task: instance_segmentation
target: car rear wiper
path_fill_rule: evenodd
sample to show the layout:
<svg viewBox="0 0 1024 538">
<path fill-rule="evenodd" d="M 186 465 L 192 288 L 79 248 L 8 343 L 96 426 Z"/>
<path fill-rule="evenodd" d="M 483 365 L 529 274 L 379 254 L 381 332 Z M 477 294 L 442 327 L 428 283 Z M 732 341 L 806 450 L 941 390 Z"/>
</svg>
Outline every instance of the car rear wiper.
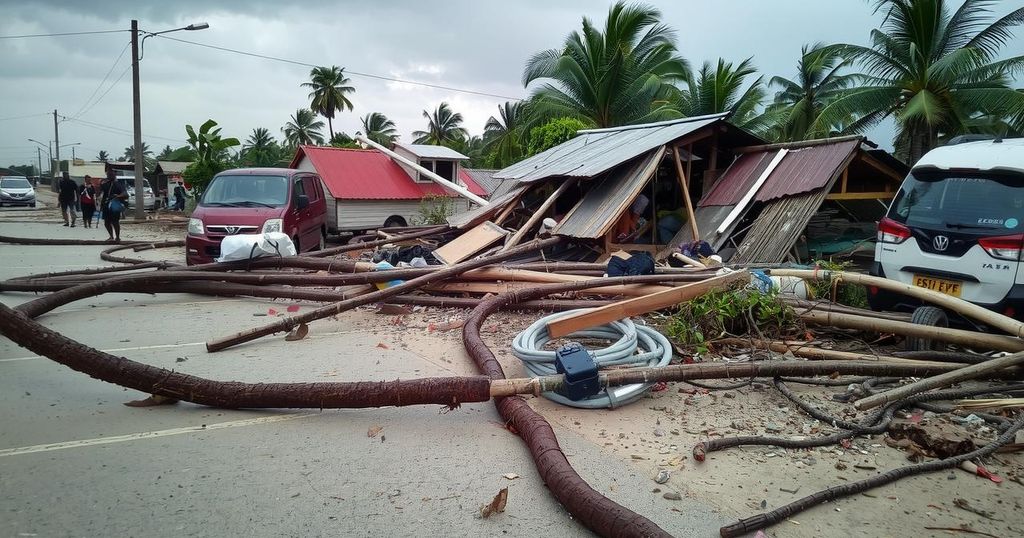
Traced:
<svg viewBox="0 0 1024 538">
<path fill-rule="evenodd" d="M 965 224 L 953 224 L 947 223 L 946 226 L 947 228 L 960 229 L 974 229 L 989 230 L 998 229 L 997 227 L 989 226 L 984 226 Z"/>
</svg>

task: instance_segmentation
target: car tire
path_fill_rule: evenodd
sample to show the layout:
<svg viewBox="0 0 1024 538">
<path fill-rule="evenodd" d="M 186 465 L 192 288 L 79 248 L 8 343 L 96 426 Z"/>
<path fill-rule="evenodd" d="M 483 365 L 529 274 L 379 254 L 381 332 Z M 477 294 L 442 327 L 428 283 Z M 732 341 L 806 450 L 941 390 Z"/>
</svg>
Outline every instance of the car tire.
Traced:
<svg viewBox="0 0 1024 538">
<path fill-rule="evenodd" d="M 921 306 L 914 310 L 910 321 L 915 324 L 936 327 L 949 327 L 948 317 L 945 311 L 940 308 L 929 306 Z M 944 350 L 947 343 L 926 338 L 918 337 L 908 337 L 905 342 L 905 346 L 908 351 L 933 351 Z"/>
<path fill-rule="evenodd" d="M 319 235 L 319 242 L 318 246 L 316 250 L 321 251 L 325 249 L 326 247 L 326 232 L 322 231 L 321 231 Z"/>
<path fill-rule="evenodd" d="M 401 217 L 392 216 L 386 220 L 384 224 L 384 228 L 399 227 L 403 227 L 407 225 L 405 219 Z"/>
<path fill-rule="evenodd" d="M 297 235 L 292 238 L 292 239 L 295 250 L 297 254 L 301 254 L 302 250 L 301 249 L 298 235 Z"/>
</svg>

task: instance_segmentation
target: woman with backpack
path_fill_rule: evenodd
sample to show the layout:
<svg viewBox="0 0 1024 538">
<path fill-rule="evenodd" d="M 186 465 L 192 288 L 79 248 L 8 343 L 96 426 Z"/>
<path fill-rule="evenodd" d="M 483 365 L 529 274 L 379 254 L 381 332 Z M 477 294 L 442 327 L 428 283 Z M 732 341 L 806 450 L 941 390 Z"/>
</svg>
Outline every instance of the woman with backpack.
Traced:
<svg viewBox="0 0 1024 538">
<path fill-rule="evenodd" d="M 80 191 L 79 200 L 82 211 L 85 229 L 92 227 L 92 223 L 96 208 L 96 197 L 97 193 L 90 176 L 86 176 Z"/>
</svg>

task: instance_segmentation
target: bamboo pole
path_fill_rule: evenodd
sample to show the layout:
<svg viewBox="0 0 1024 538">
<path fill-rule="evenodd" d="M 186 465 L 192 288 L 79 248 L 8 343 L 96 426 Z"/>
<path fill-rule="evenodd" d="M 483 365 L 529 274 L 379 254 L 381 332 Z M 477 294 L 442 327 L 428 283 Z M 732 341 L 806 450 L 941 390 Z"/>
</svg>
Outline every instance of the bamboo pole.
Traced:
<svg viewBox="0 0 1024 538">
<path fill-rule="evenodd" d="M 897 292 L 938 305 L 983 322 L 1019 338 L 1024 336 L 1024 323 L 1015 320 L 958 298 L 923 288 L 917 287 L 883 278 L 855 273 L 812 270 L 772 269 L 769 273 L 774 276 L 789 276 L 814 280 L 828 280 L 834 277 L 841 278 L 844 282 L 876 287 Z"/>
<path fill-rule="evenodd" d="M 517 231 L 508 241 L 504 246 L 500 252 L 505 252 L 518 244 L 523 238 L 543 217 L 546 212 L 561 195 L 578 181 L 566 179 L 556 189 Z"/>
<path fill-rule="evenodd" d="M 699 240 L 700 236 L 696 221 L 695 214 L 689 194 L 688 179 L 687 175 L 684 173 L 678 148 L 673 146 L 673 151 L 674 161 L 678 179 L 681 186 L 690 229 L 693 241 Z M 692 153 L 689 158 L 692 159 Z"/>
<path fill-rule="evenodd" d="M 910 323 L 835 312 L 811 311 L 798 314 L 800 318 L 815 325 L 848 328 L 883 333 L 891 333 L 914 337 L 925 338 L 964 345 L 968 347 L 990 349 L 1015 352 L 1024 350 L 1024 341 L 1010 336 L 931 326 Z"/>
<path fill-rule="evenodd" d="M 803 342 L 785 341 L 771 341 L 756 339 L 726 338 L 717 340 L 712 343 L 726 345 L 735 345 L 747 347 L 751 346 L 779 353 L 792 353 L 794 356 L 819 360 L 840 360 L 873 361 L 894 363 L 931 365 L 950 364 L 950 362 L 945 362 L 911 359 L 866 353 L 846 352 L 821 348 L 807 345 Z"/>
<path fill-rule="evenodd" d="M 350 309 L 414 290 L 431 283 L 448 279 L 470 270 L 500 262 L 533 251 L 557 244 L 560 240 L 556 238 L 536 240 L 511 250 L 485 258 L 470 260 L 404 282 L 364 296 L 342 301 L 296 316 L 283 318 L 279 321 L 224 337 L 208 341 L 206 347 L 209 352 L 219 351 L 238 344 L 250 341 L 278 332 L 288 332 L 299 325 L 341 313 Z"/>
<path fill-rule="evenodd" d="M 854 407 L 859 410 L 867 410 L 902 399 L 913 394 L 947 386 L 963 381 L 980 377 L 1008 367 L 1024 364 L 1024 351 L 999 358 L 990 360 L 953 371 L 930 377 L 890 390 L 860 399 L 854 402 Z"/>
</svg>

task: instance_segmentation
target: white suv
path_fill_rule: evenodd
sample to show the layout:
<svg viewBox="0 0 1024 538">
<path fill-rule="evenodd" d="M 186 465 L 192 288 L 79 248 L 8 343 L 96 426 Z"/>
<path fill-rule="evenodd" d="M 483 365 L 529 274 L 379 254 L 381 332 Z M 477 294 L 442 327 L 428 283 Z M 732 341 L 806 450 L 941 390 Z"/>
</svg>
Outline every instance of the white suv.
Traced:
<svg viewBox="0 0 1024 538">
<path fill-rule="evenodd" d="M 927 153 L 911 170 L 878 227 L 875 260 L 871 274 L 955 296 L 1018 319 L 1024 318 L 1024 272 L 1020 268 L 1024 246 L 1024 139 L 978 141 L 941 147 Z M 914 309 L 919 305 L 907 298 L 869 287 L 869 300 L 875 309 Z M 946 325 L 945 313 L 934 307 L 916 308 L 914 322 L 935 325 Z M 908 342 L 909 347 L 915 347 L 915 342 Z"/>
</svg>

